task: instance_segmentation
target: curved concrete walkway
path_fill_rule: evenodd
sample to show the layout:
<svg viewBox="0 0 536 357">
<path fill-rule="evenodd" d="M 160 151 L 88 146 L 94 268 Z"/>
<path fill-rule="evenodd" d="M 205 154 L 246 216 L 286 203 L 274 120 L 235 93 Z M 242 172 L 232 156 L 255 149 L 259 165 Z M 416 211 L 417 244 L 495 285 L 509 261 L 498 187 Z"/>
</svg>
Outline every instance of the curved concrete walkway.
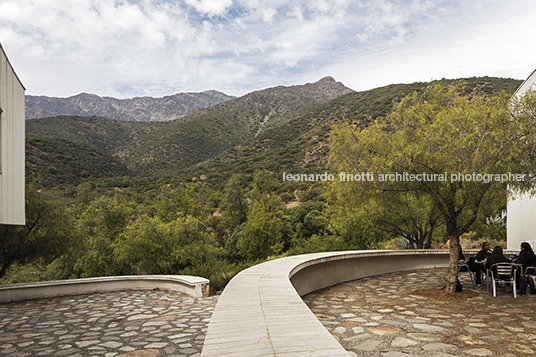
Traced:
<svg viewBox="0 0 536 357">
<path fill-rule="evenodd" d="M 406 250 L 404 251 L 358 251 L 319 253 L 287 257 L 266 262 L 242 271 L 231 280 L 221 295 L 209 325 L 203 349 L 202 356 L 249 356 L 348 356 L 348 352 L 339 343 L 322 325 L 300 297 L 315 290 L 343 282 L 369 276 L 399 271 L 448 266 L 448 251 L 440 250 Z"/>
</svg>

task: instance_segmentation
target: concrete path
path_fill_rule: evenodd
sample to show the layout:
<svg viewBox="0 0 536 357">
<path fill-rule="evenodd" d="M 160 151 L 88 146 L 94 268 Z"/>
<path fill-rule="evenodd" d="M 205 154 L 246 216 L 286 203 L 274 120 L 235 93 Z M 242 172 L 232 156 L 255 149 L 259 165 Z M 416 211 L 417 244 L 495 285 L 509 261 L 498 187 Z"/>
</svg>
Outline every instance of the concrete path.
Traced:
<svg viewBox="0 0 536 357">
<path fill-rule="evenodd" d="M 199 356 L 201 351 L 208 323 L 218 299 L 217 296 L 195 299 L 183 293 L 171 291 L 131 291 L 62 297 L 0 304 L 0 356 L 68 356 L 72 357 L 89 356 L 148 357 L 165 356 L 172 357 Z"/>
<path fill-rule="evenodd" d="M 490 356 L 515 357 L 536 355 L 536 295 L 520 296 L 516 299 L 504 289 L 499 289 L 497 299 L 484 290 L 473 287 L 467 274 L 463 274 L 461 280 L 465 289 L 477 292 L 478 296 L 462 302 L 446 302 L 410 294 L 416 290 L 431 287 L 439 288 L 445 285 L 443 278 L 446 274 L 445 268 L 394 273 L 352 281 L 306 295 L 303 299 L 321 322 L 351 355 L 371 357 L 406 357 L 417 356 L 442 357 L 465 356 Z"/>
</svg>

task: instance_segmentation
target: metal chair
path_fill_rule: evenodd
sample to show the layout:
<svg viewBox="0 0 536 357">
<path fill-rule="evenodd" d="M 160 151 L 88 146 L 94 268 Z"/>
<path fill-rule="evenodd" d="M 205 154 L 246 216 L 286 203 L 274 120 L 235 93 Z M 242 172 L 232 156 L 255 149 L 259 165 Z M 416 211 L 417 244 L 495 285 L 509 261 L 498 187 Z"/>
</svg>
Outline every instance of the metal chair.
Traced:
<svg viewBox="0 0 536 357">
<path fill-rule="evenodd" d="M 480 270 L 482 285 L 483 287 L 485 282 L 486 289 L 489 293 L 491 289 L 491 279 L 492 281 L 490 269 L 486 267 L 486 262 L 485 260 L 483 261 L 475 261 L 476 264 L 480 264 L 481 267 Z"/>
<path fill-rule="evenodd" d="M 485 281 L 486 287 L 489 287 L 489 277 L 487 273 L 487 269 L 485 265 L 485 260 L 481 261 L 477 261 L 476 258 L 476 254 L 475 256 L 470 258 L 467 263 L 471 268 L 471 259 L 473 259 L 474 257 L 473 264 L 474 268 L 472 272 L 475 278 L 475 286 L 476 284 L 476 280 L 477 274 L 480 274 L 480 278 L 481 284 L 482 286 L 484 281 Z"/>
<path fill-rule="evenodd" d="M 472 284 L 475 285 L 474 276 L 473 278 L 473 273 L 470 269 L 468 264 L 464 262 L 459 262 L 458 267 L 458 275 L 461 273 L 467 272 L 469 274 Z"/>
<path fill-rule="evenodd" d="M 496 297 L 496 285 L 501 282 L 510 283 L 512 284 L 513 294 L 514 298 L 517 298 L 516 277 L 517 266 L 510 263 L 502 262 L 504 263 L 499 263 L 493 264 L 490 268 L 492 276 L 491 280 L 493 289 L 493 297 Z"/>
</svg>

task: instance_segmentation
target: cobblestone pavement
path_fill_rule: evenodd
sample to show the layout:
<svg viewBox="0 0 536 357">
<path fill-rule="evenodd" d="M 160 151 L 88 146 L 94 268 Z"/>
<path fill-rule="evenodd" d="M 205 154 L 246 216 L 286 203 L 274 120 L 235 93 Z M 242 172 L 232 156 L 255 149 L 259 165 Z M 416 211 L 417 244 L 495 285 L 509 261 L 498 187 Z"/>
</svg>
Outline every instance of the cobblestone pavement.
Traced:
<svg viewBox="0 0 536 357">
<path fill-rule="evenodd" d="M 485 290 L 473 287 L 466 273 L 461 279 L 464 289 L 476 292 L 478 296 L 456 303 L 432 299 L 410 294 L 415 290 L 429 288 L 439 288 L 445 285 L 446 268 L 408 272 L 401 272 L 362 279 L 342 284 L 306 295 L 303 299 L 322 323 L 345 348 L 356 356 L 376 357 L 428 356 L 441 357 L 464 356 L 496 356 L 515 357 L 536 355 L 536 295 L 520 296 L 516 299 L 504 289 L 499 289 L 496 299 Z"/>
<path fill-rule="evenodd" d="M 205 334 L 218 296 L 195 299 L 179 292 L 156 290 L 152 291 L 131 291 L 74 296 L 0 304 L 0 356 L 94 356 L 113 357 L 200 356 Z"/>
</svg>

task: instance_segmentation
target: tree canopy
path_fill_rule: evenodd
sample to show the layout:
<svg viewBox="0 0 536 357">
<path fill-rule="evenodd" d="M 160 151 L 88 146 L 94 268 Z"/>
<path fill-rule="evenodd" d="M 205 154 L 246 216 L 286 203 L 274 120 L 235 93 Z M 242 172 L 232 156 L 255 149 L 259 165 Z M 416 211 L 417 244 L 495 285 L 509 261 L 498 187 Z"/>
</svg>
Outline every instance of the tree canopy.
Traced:
<svg viewBox="0 0 536 357">
<path fill-rule="evenodd" d="M 391 225 L 403 226 L 408 231 L 418 227 L 414 222 L 429 222 L 428 229 L 442 220 L 451 243 L 451 255 L 447 291 L 453 292 L 456 284 L 459 238 L 462 233 L 467 232 L 479 215 L 483 202 L 497 202 L 494 197 L 504 197 L 507 184 L 517 185 L 528 178 L 530 166 L 525 158 L 525 152 L 533 150 L 534 116 L 525 114 L 512 117 L 507 94 L 489 97 L 477 94 L 470 96 L 465 94 L 460 87 L 435 84 L 427 87 L 420 93 L 414 93 L 404 98 L 389 115 L 379 118 L 371 125 L 363 129 L 347 124 L 341 124 L 336 128 L 331 146 L 330 164 L 341 172 L 359 174 L 360 181 L 340 180 L 334 183 L 333 190 L 340 191 L 345 198 L 339 205 L 348 207 L 354 205 L 370 207 L 367 211 L 377 210 L 384 220 L 393 209 L 398 210 L 399 218 L 389 218 Z M 339 175 L 347 180 L 352 177 Z M 406 223 L 395 223 L 396 219 Z"/>
<path fill-rule="evenodd" d="M 67 214 L 63 208 L 55 205 L 47 194 L 39 191 L 31 184 L 26 190 L 25 200 L 26 214 L 26 225 L 22 226 L 8 225 L 0 225 L 0 278 L 4 276 L 8 268 L 15 263 L 24 263 L 32 259 L 41 258 L 48 262 L 50 262 L 60 255 L 63 248 L 65 248 L 65 242 L 70 240 L 72 227 L 70 226 Z M 58 222 L 63 222 L 63 224 L 55 224 Z"/>
</svg>

